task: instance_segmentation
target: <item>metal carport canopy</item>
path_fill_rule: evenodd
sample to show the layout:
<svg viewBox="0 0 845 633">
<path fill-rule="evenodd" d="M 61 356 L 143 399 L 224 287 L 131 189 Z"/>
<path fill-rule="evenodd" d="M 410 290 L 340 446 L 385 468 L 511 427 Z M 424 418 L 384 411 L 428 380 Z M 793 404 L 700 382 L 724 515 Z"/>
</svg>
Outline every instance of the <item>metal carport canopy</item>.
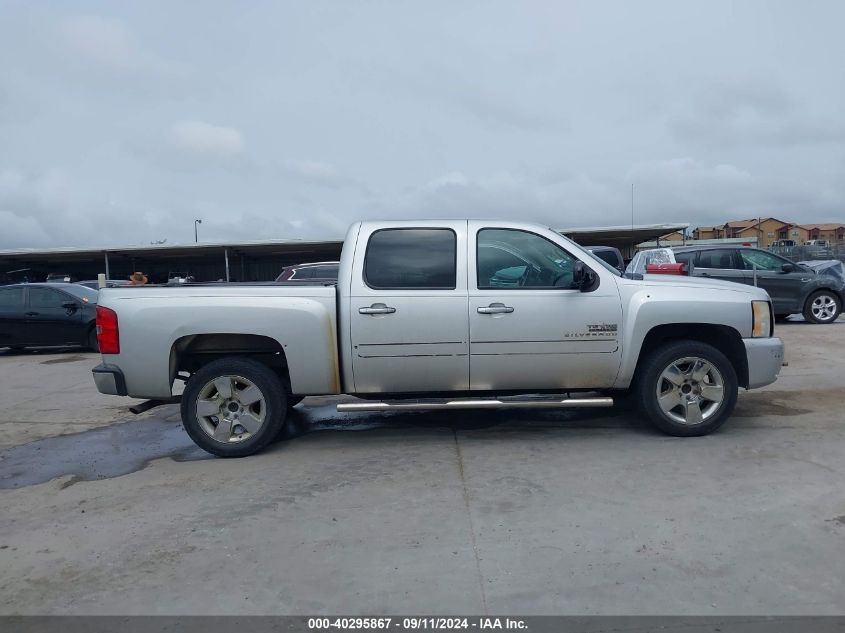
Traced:
<svg viewBox="0 0 845 633">
<path fill-rule="evenodd" d="M 568 237 L 579 244 L 586 246 L 594 245 L 613 246 L 623 250 L 644 242 L 653 240 L 664 235 L 677 231 L 687 230 L 689 223 L 666 223 L 662 224 L 593 227 L 582 227 L 555 229 L 560 233 Z"/>
</svg>

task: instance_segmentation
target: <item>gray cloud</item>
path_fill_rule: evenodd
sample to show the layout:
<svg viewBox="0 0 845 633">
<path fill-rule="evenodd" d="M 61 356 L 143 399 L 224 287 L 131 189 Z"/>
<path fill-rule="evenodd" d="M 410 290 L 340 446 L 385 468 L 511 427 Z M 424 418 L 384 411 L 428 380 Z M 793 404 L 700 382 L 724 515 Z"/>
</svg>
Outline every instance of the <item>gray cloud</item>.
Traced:
<svg viewBox="0 0 845 633">
<path fill-rule="evenodd" d="M 171 126 L 169 133 L 169 141 L 173 149 L 184 155 L 204 159 L 230 159 L 242 156 L 246 150 L 246 145 L 241 133 L 234 128 L 214 125 L 200 121 L 182 121 Z"/>
<path fill-rule="evenodd" d="M 0 247 L 113 244 L 192 241 L 194 218 L 203 218 L 202 240 L 340 237 L 349 221 L 370 217 L 458 216 L 533 219 L 556 227 L 630 222 L 630 185 L 635 183 L 635 218 L 640 222 L 679 221 L 704 224 L 761 214 L 808 222 L 845 218 L 845 83 L 840 80 L 845 44 L 839 33 L 845 5 L 831 0 L 808 7 L 779 2 L 650 2 L 339 4 L 267 3 L 245 10 L 235 3 L 172 3 L 156 0 L 133 5 L 94 0 L 90 2 L 4 3 L 0 26 L 0 74 Z"/>
<path fill-rule="evenodd" d="M 777 83 L 751 77 L 729 81 L 711 82 L 697 89 L 683 106 L 683 110 L 668 117 L 669 130 L 681 140 L 719 147 L 751 146 L 771 148 L 801 145 L 840 144 L 845 140 L 845 124 L 837 112 L 831 112 L 829 105 L 811 98 L 793 96 Z"/>
</svg>

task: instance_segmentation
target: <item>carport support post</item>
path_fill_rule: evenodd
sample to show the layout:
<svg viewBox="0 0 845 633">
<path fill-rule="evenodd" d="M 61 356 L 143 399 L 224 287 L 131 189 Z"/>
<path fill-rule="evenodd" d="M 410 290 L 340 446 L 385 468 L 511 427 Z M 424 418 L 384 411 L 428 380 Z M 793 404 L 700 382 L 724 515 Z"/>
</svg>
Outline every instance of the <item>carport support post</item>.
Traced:
<svg viewBox="0 0 845 633">
<path fill-rule="evenodd" d="M 228 248 L 224 248 L 225 269 L 226 277 L 226 282 L 230 281 L 229 263 L 228 252 Z"/>
<path fill-rule="evenodd" d="M 109 262 L 108 251 L 104 251 L 105 272 L 105 276 L 106 280 L 109 280 L 110 278 Z"/>
</svg>

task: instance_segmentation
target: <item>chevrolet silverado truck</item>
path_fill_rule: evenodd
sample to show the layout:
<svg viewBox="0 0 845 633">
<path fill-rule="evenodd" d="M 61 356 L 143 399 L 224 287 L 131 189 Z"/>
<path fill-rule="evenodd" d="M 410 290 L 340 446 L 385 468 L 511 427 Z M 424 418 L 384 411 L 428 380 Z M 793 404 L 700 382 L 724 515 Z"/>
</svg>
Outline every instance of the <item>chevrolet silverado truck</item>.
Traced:
<svg viewBox="0 0 845 633">
<path fill-rule="evenodd" d="M 611 406 L 616 395 L 630 394 L 648 420 L 665 433 L 680 436 L 700 436 L 718 429 L 732 413 L 740 386 L 748 390 L 775 382 L 784 356 L 783 341 L 773 336 L 773 311 L 766 290 L 729 282 L 673 276 L 627 276 L 550 228 L 521 222 L 464 220 L 355 222 L 346 235 L 336 284 L 312 285 L 236 284 L 103 288 L 97 308 L 97 332 L 102 361 L 92 372 L 101 393 L 172 402 L 182 380 L 181 414 L 186 431 L 202 449 L 223 457 L 245 456 L 266 447 L 283 429 L 288 411 L 307 395 L 350 394 L 358 399 L 337 405 L 340 411 L 503 409 L 515 407 L 566 408 Z"/>
</svg>

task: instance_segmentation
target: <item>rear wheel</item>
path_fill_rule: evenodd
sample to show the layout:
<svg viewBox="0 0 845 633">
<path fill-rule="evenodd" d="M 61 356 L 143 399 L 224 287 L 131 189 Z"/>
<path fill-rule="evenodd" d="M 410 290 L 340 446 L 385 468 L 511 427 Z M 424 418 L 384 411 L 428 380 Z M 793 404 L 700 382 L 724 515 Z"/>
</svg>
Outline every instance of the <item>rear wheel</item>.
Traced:
<svg viewBox="0 0 845 633">
<path fill-rule="evenodd" d="M 830 291 L 826 290 L 821 290 L 810 295 L 805 303 L 803 314 L 807 321 L 818 324 L 826 324 L 835 321 L 839 316 L 841 309 L 841 304 L 837 295 Z"/>
<path fill-rule="evenodd" d="M 653 351 L 643 362 L 637 378 L 636 393 L 640 409 L 655 426 L 667 434 L 678 436 L 697 436 L 709 434 L 719 428 L 731 414 L 736 403 L 738 383 L 735 371 L 729 360 L 718 350 L 710 345 L 696 341 L 684 340 L 666 344 Z"/>
<path fill-rule="evenodd" d="M 248 358 L 231 358 L 216 360 L 204 366 L 191 377 L 181 399 L 181 412 L 184 427 L 195 443 L 208 452 L 223 457 L 242 457 L 260 451 L 276 437 L 283 426 L 287 413 L 287 394 L 277 374 L 266 365 Z"/>
</svg>

